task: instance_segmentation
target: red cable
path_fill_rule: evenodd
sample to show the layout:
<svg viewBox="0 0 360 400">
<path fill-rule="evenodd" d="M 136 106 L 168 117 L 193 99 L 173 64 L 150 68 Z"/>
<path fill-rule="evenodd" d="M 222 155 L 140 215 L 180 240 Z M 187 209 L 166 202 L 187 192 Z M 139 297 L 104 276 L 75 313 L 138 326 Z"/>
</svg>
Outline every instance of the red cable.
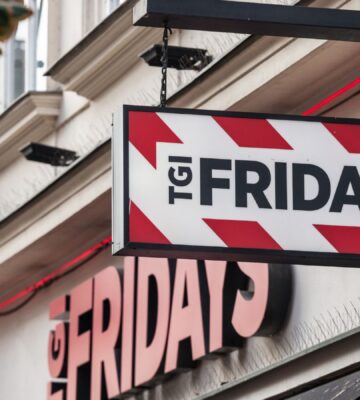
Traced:
<svg viewBox="0 0 360 400">
<path fill-rule="evenodd" d="M 111 235 L 100 242 L 91 247 L 70 261 L 66 263 L 44 278 L 1 303 L 0 304 L 0 311 L 27 295 L 45 286 L 53 280 L 61 275 L 75 265 L 84 260 L 106 245 L 110 244 L 112 240 Z M 314 113 L 340 96 L 360 84 L 360 77 L 339 90 L 304 112 L 302 115 L 306 116 Z"/>
<path fill-rule="evenodd" d="M 360 84 L 360 77 L 359 77 L 352 82 L 326 98 L 320 102 L 304 112 L 305 113 L 301 114 L 305 116 L 313 114 L 317 111 L 322 108 L 326 105 L 330 103 L 343 94 L 348 91 Z"/>
<path fill-rule="evenodd" d="M 4 301 L 0 305 L 0 310 L 5 308 L 17 301 L 23 297 L 45 286 L 55 279 L 60 276 L 66 271 L 75 266 L 80 262 L 85 260 L 98 251 L 108 245 L 112 243 L 112 239 L 110 235 L 98 243 L 92 246 L 76 257 L 68 262 L 64 264 L 51 273 L 34 284 L 19 292 L 15 295 Z"/>
</svg>

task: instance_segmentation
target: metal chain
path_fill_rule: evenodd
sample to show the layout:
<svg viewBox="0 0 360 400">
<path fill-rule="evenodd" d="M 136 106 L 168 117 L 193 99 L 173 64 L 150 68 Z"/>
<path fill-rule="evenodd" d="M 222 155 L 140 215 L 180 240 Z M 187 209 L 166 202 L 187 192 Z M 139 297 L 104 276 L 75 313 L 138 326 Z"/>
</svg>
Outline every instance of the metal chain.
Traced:
<svg viewBox="0 0 360 400">
<path fill-rule="evenodd" d="M 160 107 L 164 108 L 166 107 L 167 95 L 167 79 L 168 57 L 168 44 L 169 34 L 172 34 L 172 30 L 167 26 L 166 22 L 164 26 L 163 40 L 162 55 L 161 59 L 162 65 L 162 77 L 161 81 L 160 102 Z"/>
</svg>

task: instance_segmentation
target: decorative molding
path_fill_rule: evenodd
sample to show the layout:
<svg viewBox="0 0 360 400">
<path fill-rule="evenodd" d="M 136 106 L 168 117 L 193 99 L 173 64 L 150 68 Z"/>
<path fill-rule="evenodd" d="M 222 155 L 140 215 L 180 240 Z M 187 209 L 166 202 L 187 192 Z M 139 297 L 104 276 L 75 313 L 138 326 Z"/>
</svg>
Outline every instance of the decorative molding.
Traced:
<svg viewBox="0 0 360 400">
<path fill-rule="evenodd" d="M 162 29 L 138 27 L 132 26 L 132 7 L 135 2 L 130 0 L 121 6 L 90 33 L 76 46 L 61 58 L 45 74 L 63 85 L 65 90 L 73 91 L 89 99 L 93 100 L 129 71 L 139 61 L 139 54 L 152 44 L 162 41 Z M 245 40 L 249 35 L 243 34 L 204 32 L 199 36 L 194 31 L 196 44 L 206 38 L 208 43 L 206 47 L 214 57 L 215 62 L 233 47 Z M 197 74 L 184 72 L 177 77 L 176 88 L 192 81 Z M 283 0 L 283 4 L 292 5 L 296 4 L 299 0 Z M 177 31 L 173 37 L 181 35 L 181 31 Z M 264 4 L 270 0 L 263 0 Z"/>
<path fill-rule="evenodd" d="M 75 162 L 76 167 L 71 167 L 56 178 L 52 178 L 32 200 L 14 216 L 10 216 L 0 223 L 0 269 L 2 273 L 0 277 L 0 298 L 5 295 L 5 291 L 15 291 L 34 282 L 36 272 L 42 276 L 45 267 L 51 269 L 65 262 L 69 257 L 78 255 L 82 250 L 88 248 L 89 243 L 95 238 L 99 239 L 104 235 L 110 234 L 111 218 L 111 166 L 110 141 L 107 141 L 85 159 L 80 159 Z M 67 242 L 68 254 L 64 255 L 64 249 L 58 244 Z M 45 256 L 47 260 L 47 265 L 42 264 Z M 76 232 L 76 238 L 71 236 Z"/>
<path fill-rule="evenodd" d="M 55 129 L 55 125 L 59 114 L 62 96 L 62 92 L 29 92 L 20 98 L 3 113 L 0 116 L 0 170 L 8 165 L 19 156 L 19 149 L 31 141 L 41 140 Z"/>
<path fill-rule="evenodd" d="M 139 61 L 138 55 L 147 47 L 156 42 L 161 41 L 162 31 L 156 29 L 138 28 L 132 26 L 132 10 L 131 1 L 126 3 L 112 14 L 77 45 L 53 65 L 46 74 L 63 85 L 65 90 L 73 91 L 89 99 L 95 98 L 130 70 L 132 66 Z"/>
</svg>

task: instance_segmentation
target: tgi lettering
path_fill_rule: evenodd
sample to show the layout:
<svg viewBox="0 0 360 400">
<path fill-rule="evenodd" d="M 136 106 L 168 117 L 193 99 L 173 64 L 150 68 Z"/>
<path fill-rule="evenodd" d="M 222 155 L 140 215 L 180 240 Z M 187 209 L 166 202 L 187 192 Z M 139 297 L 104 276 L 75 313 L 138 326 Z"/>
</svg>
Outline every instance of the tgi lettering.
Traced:
<svg viewBox="0 0 360 400">
<path fill-rule="evenodd" d="M 187 157 L 169 156 L 169 162 L 179 164 L 174 167 L 173 166 L 169 168 L 168 175 L 169 179 L 173 186 L 169 186 L 169 204 L 174 204 L 176 199 L 192 199 L 192 193 L 187 192 L 177 191 L 175 187 L 186 187 L 191 183 L 193 178 L 193 174 L 190 166 L 186 165 L 192 163 L 192 157 Z M 186 166 L 180 164 L 185 164 Z"/>
</svg>

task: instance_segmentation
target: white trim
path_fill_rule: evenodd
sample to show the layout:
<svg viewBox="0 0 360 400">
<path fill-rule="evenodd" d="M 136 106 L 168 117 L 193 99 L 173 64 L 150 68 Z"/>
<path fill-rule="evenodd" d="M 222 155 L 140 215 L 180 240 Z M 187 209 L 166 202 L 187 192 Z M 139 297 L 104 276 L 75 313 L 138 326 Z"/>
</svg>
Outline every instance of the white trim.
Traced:
<svg viewBox="0 0 360 400">
<path fill-rule="evenodd" d="M 4 100 L 5 108 L 9 106 L 13 102 L 14 98 L 14 83 L 14 48 L 15 40 L 13 36 L 5 45 L 5 62 L 4 75 L 5 83 L 4 81 L 5 93 Z"/>
<path fill-rule="evenodd" d="M 27 31 L 27 35 L 28 35 L 25 47 L 25 91 L 36 90 L 36 79 L 37 57 L 37 29 L 38 23 L 37 0 L 27 0 L 27 4 L 32 10 L 36 10 L 34 14 L 28 21 Z"/>
<path fill-rule="evenodd" d="M 123 132 L 123 110 L 120 109 L 114 113 L 113 118 L 112 154 L 112 169 L 113 173 L 112 178 L 112 227 L 113 243 L 112 252 L 114 254 L 124 247 L 124 240 L 122 228 L 124 225 L 124 195 L 123 197 L 124 189 L 124 181 L 123 164 L 124 166 L 123 149 L 124 144 L 123 141 L 124 137 Z"/>
<path fill-rule="evenodd" d="M 0 171 L 15 159 L 20 157 L 19 149 L 31 141 L 35 141 L 40 140 L 45 137 L 55 129 L 55 125 L 60 112 L 62 94 L 54 92 L 42 93 L 31 92 L 19 98 L 17 102 L 7 111 L 0 115 Z"/>
<path fill-rule="evenodd" d="M 109 14 L 113 12 L 123 1 L 119 0 L 106 0 L 106 13 Z"/>
</svg>

